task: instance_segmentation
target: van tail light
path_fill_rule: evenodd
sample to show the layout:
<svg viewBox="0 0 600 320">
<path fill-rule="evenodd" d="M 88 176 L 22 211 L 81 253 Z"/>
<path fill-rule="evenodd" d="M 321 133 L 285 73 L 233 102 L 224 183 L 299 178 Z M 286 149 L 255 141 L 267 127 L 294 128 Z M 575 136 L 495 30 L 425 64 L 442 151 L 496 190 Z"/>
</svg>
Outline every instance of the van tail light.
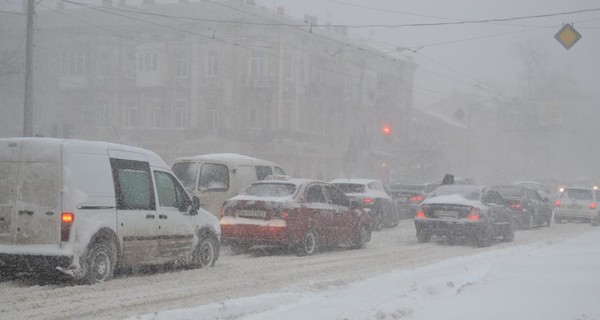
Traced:
<svg viewBox="0 0 600 320">
<path fill-rule="evenodd" d="M 595 202 L 591 202 L 589 208 L 592 209 L 596 209 L 597 207 L 597 203 Z"/>
<path fill-rule="evenodd" d="M 554 203 L 555 208 L 556 207 L 560 207 L 561 205 L 561 204 L 560 200 L 556 200 Z"/>
<path fill-rule="evenodd" d="M 419 203 L 425 198 L 421 195 L 414 195 L 410 197 L 410 202 L 415 203 Z"/>
<path fill-rule="evenodd" d="M 65 242 L 69 240 L 70 233 L 72 225 L 74 221 L 74 214 L 69 212 L 62 212 L 61 215 L 61 241 Z"/>
<path fill-rule="evenodd" d="M 363 203 L 367 205 L 370 204 L 371 204 L 375 201 L 374 200 L 373 198 L 367 198 L 369 197 L 363 199 Z"/>
<path fill-rule="evenodd" d="M 473 221 L 479 220 L 480 218 L 480 210 L 477 208 L 472 208 L 471 212 L 467 215 L 467 219 Z"/>
<path fill-rule="evenodd" d="M 424 211 L 422 207 L 417 207 L 417 212 L 416 210 L 415 218 L 426 218 L 425 212 Z"/>
<path fill-rule="evenodd" d="M 522 204 L 519 202 L 515 202 L 513 203 L 509 206 L 513 209 L 520 209 L 522 208 Z"/>
</svg>

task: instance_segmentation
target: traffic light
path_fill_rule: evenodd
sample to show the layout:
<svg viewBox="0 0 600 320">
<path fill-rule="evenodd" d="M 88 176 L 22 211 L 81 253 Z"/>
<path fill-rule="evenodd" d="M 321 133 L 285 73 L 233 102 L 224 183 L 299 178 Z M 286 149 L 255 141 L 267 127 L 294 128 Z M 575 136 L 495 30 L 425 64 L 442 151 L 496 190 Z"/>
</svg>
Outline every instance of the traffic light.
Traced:
<svg viewBox="0 0 600 320">
<path fill-rule="evenodd" d="M 382 127 L 382 134 L 387 137 L 391 136 L 392 134 L 392 127 L 388 124 L 384 124 Z"/>
</svg>

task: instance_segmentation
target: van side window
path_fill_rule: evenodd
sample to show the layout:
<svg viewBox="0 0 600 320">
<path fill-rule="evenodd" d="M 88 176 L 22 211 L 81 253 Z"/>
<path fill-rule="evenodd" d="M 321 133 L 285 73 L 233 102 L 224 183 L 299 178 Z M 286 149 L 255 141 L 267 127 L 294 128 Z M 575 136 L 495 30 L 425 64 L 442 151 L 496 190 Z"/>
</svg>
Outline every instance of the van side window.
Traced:
<svg viewBox="0 0 600 320">
<path fill-rule="evenodd" d="M 257 180 L 264 180 L 268 175 L 272 175 L 273 173 L 272 168 L 269 166 L 255 166 L 257 178 Z"/>
<path fill-rule="evenodd" d="M 199 183 L 198 186 L 201 191 L 209 190 L 214 191 L 226 191 L 229 189 L 230 181 L 229 172 L 227 166 L 221 164 L 209 163 L 204 163 L 201 167 Z"/>
<path fill-rule="evenodd" d="M 281 167 L 274 166 L 273 169 L 273 173 L 276 175 L 286 175 L 286 174 L 283 169 L 279 168 Z"/>
<path fill-rule="evenodd" d="M 112 169 L 117 203 L 117 209 L 122 210 L 155 210 L 154 190 L 153 191 L 149 164 L 146 162 L 111 158 L 110 161 Z"/>
<path fill-rule="evenodd" d="M 172 207 L 177 208 L 181 211 L 185 211 L 191 202 L 183 189 L 172 175 L 166 172 L 158 171 L 154 171 L 154 176 L 156 183 L 156 189 L 160 208 L 161 207 Z"/>
<path fill-rule="evenodd" d="M 193 190 L 196 182 L 197 173 L 198 169 L 198 164 L 194 163 L 177 163 L 173 165 L 173 171 L 179 179 L 185 188 L 189 190 Z"/>
</svg>

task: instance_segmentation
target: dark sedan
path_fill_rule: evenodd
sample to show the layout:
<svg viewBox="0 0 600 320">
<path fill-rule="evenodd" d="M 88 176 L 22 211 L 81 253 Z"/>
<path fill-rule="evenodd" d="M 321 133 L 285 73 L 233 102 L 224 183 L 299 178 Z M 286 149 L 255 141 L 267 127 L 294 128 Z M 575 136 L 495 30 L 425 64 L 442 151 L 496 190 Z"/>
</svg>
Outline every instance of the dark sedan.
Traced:
<svg viewBox="0 0 600 320">
<path fill-rule="evenodd" d="M 417 205 L 423 201 L 427 194 L 426 188 L 426 184 L 423 182 L 415 180 L 408 180 L 402 179 L 400 180 L 396 180 L 387 185 L 388 191 L 393 198 L 402 218 L 414 218 Z"/>
<path fill-rule="evenodd" d="M 443 236 L 448 238 L 449 242 L 453 242 L 455 238 L 464 237 L 474 241 L 480 247 L 491 245 L 492 239 L 499 238 L 507 242 L 513 241 L 515 230 L 514 213 L 507 206 L 504 200 L 497 191 L 486 187 L 467 185 L 447 185 L 440 186 L 426 199 L 418 206 L 415 218 L 416 235 L 419 243 L 428 242 L 432 236 Z"/>
<path fill-rule="evenodd" d="M 223 241 L 230 244 L 234 253 L 242 253 L 255 245 L 284 246 L 297 250 L 298 255 L 310 255 L 316 252 L 319 246 L 327 246 L 348 245 L 355 248 L 363 248 L 370 239 L 370 219 L 368 214 L 336 187 L 325 182 L 303 179 L 286 179 L 282 180 L 265 180 L 253 183 L 240 194 L 226 201 L 223 206 L 220 222 Z"/>
<path fill-rule="evenodd" d="M 552 218 L 552 209 L 547 198 L 543 199 L 535 189 L 513 185 L 511 186 L 495 186 L 494 189 L 498 191 L 515 213 L 515 217 L 518 227 L 530 230 L 531 229 L 536 226 L 550 226 Z"/>
</svg>

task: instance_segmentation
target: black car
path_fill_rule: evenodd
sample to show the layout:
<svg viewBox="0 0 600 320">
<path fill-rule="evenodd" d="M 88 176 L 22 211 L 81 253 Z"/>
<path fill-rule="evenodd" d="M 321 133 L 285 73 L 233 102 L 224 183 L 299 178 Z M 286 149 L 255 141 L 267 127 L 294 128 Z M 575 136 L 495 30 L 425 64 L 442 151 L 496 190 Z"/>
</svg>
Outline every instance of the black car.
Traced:
<svg viewBox="0 0 600 320">
<path fill-rule="evenodd" d="M 395 180 L 387 185 L 387 189 L 389 193 L 393 198 L 397 208 L 400 213 L 401 218 L 414 218 L 417 205 L 423 201 L 427 194 L 425 190 L 426 188 L 426 184 L 420 181 L 414 180 L 408 180 L 402 179 L 400 180 Z"/>
<path fill-rule="evenodd" d="M 504 241 L 509 242 L 514 240 L 515 227 L 514 214 L 497 191 L 488 187 L 468 185 L 444 185 L 436 188 L 434 192 L 418 206 L 415 218 L 416 235 L 419 243 L 428 242 L 432 236 L 443 236 L 448 238 L 449 242 L 454 242 L 455 238 L 464 237 L 474 241 L 477 245 L 482 247 L 490 245 L 493 239 L 500 238 Z"/>
<path fill-rule="evenodd" d="M 542 198 L 538 192 L 534 189 L 513 185 L 511 186 L 496 186 L 494 187 L 501 195 L 515 213 L 515 217 L 518 227 L 530 230 L 531 229 L 536 226 L 550 226 L 552 218 L 552 209 L 547 198 Z"/>
</svg>

